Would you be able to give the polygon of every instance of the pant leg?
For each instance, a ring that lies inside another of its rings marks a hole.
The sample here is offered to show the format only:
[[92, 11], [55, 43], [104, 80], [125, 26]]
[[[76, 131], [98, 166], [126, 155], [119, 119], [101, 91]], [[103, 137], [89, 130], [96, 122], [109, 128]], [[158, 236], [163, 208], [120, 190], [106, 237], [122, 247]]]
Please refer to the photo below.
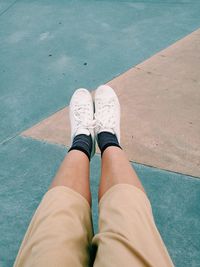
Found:
[[94, 267], [120, 267], [124, 266], [129, 267], [142, 267], [146, 266], [159, 267], [168, 267], [173, 266], [173, 264], [154, 222], [150, 202], [144, 193], [139, 189], [134, 186], [126, 184], [119, 184], [114, 186], [104, 194], [99, 204], [99, 233], [92, 239], [93, 246], [97, 246], [97, 253], [94, 265]]
[[92, 237], [92, 229], [90, 207], [87, 201], [78, 193], [64, 186], [58, 186], [47, 192], [44, 197], [35, 213], [29, 226], [20, 248], [15, 262], [14, 267], [63, 267], [70, 266], [77, 267], [88, 266], [89, 254], [88, 252]]

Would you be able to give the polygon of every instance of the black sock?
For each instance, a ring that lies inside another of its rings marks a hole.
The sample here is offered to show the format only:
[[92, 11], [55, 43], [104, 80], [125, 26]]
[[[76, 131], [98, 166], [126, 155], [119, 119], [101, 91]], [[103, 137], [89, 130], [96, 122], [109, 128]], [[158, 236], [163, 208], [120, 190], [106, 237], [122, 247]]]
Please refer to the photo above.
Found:
[[105, 149], [110, 146], [115, 146], [121, 148], [120, 146], [116, 135], [109, 132], [105, 132], [107, 131], [103, 132], [102, 132], [97, 135], [97, 140], [99, 148], [100, 148], [101, 154], [102, 155]]
[[89, 159], [90, 160], [92, 149], [92, 139], [91, 135], [81, 134], [78, 135], [74, 137], [72, 145], [68, 152], [72, 150], [77, 150], [81, 151], [86, 154]]

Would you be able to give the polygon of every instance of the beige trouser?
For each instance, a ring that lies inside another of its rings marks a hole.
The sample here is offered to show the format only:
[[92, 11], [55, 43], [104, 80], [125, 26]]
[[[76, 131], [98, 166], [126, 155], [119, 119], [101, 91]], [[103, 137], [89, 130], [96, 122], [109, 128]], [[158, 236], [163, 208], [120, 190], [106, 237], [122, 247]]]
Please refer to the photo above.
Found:
[[89, 249], [91, 245], [97, 247], [97, 252], [93, 267], [100, 267], [131, 267], [152, 266], [157, 267], [174, 266], [170, 258], [163, 242], [155, 225], [149, 200], [143, 192], [134, 186], [125, 184], [119, 184], [114, 186], [105, 193], [99, 204], [99, 233], [93, 237], [90, 208], [88, 202], [78, 193], [64, 186], [59, 186], [54, 188], [47, 192], [33, 217], [18, 253], [14, 266], [17, 267], [62, 267], [67, 266], [71, 267], [88, 266], [89, 262]]

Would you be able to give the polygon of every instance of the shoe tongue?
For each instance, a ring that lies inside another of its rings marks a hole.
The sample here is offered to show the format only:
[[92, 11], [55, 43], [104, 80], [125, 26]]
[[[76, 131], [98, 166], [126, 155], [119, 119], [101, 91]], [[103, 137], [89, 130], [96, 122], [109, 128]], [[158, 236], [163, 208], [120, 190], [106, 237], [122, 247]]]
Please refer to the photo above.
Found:
[[87, 129], [78, 129], [78, 132], [77, 130], [76, 135], [84, 134], [89, 136], [90, 134], [89, 130]]

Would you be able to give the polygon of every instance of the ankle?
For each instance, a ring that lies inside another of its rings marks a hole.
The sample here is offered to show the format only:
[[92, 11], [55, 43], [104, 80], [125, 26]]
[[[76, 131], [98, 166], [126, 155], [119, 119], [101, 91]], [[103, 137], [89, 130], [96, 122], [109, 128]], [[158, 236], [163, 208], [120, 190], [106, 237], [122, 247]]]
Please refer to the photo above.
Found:
[[92, 150], [93, 145], [93, 141], [91, 135], [81, 134], [77, 135], [76, 135], [73, 140], [72, 145], [68, 152], [72, 151], [73, 150], [77, 150], [83, 152], [88, 158], [90, 162]]
[[108, 132], [102, 132], [98, 134], [97, 137], [98, 146], [99, 146], [101, 152], [101, 156], [102, 156], [105, 150], [110, 147], [119, 147], [117, 148], [122, 149], [119, 143], [116, 135], [112, 133]]

